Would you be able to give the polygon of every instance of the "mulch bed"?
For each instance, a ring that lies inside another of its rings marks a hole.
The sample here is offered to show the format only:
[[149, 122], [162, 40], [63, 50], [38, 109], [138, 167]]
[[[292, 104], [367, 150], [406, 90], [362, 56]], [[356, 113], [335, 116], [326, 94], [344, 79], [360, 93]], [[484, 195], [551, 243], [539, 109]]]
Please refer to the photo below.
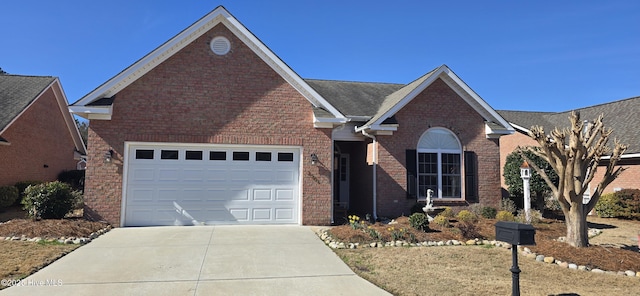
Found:
[[[553, 257], [557, 260], [609, 271], [623, 271], [627, 270], [640, 271], [640, 253], [636, 251], [606, 246], [591, 246], [584, 248], [575, 248], [565, 243], [555, 240], [560, 237], [566, 235], [566, 227], [563, 221], [550, 219], [544, 219], [539, 223], [535, 224], [536, 232], [536, 245], [528, 247], [535, 253]], [[391, 225], [379, 223], [372, 225], [366, 225], [365, 228], [371, 227], [379, 232], [382, 236], [381, 241], [391, 241], [391, 229], [397, 231], [402, 230], [405, 234], [405, 239], [409, 239], [409, 233], [413, 234], [417, 242], [430, 241], [456, 240], [465, 241], [470, 238], [478, 238], [491, 240], [495, 239], [495, 219], [481, 219], [470, 232], [477, 232], [473, 237], [464, 237], [460, 229], [461, 223], [451, 219], [451, 227], [440, 227], [430, 223], [428, 232], [424, 232], [411, 228], [406, 217], [399, 217], [396, 224]], [[359, 243], [368, 243], [378, 241], [373, 239], [361, 229], [354, 229], [349, 225], [342, 225], [331, 228], [330, 233], [334, 238], [342, 242]]]
[[87, 237], [93, 232], [95, 232], [108, 226], [108, 224], [89, 221], [79, 218], [65, 219], [47, 219], [36, 221], [28, 219], [14, 219], [0, 224], [0, 236], [5, 237], [21, 236], [23, 235], [30, 238], [40, 237], [45, 238], [74, 237]]

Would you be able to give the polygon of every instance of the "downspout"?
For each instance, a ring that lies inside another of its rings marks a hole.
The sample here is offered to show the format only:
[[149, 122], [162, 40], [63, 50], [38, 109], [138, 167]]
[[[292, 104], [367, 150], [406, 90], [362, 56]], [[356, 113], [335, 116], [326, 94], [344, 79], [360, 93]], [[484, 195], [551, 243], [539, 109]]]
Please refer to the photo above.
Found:
[[372, 193], [373, 201], [373, 217], [374, 221], [377, 221], [378, 217], [377, 216], [377, 160], [378, 156], [377, 145], [377, 141], [375, 136], [370, 134], [365, 131], [366, 130], [362, 128], [361, 133], [365, 136], [372, 139], [373, 147], [373, 169], [372, 173], [373, 177], [373, 195]]

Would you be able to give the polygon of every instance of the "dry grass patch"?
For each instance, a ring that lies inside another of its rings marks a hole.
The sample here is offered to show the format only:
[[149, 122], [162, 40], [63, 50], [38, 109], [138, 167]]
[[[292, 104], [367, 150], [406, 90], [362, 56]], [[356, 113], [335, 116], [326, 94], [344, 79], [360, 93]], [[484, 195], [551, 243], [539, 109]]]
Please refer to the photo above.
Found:
[[[500, 248], [489, 248], [480, 246], [460, 247], [386, 248], [347, 250], [335, 250], [338, 255], [360, 276], [395, 295], [509, 295], [511, 291], [511, 251]], [[555, 265], [545, 264], [519, 256], [521, 295], [554, 295], [566, 293], [574, 293], [580, 295], [634, 295], [640, 293], [640, 281], [635, 278], [564, 269]]]
[[[79, 245], [66, 244], [40, 243], [17, 241], [0, 241], [0, 269], [0, 279], [7, 280], [19, 280], [35, 272], [59, 258], [79, 247]], [[5, 286], [0, 286], [0, 289], [8, 288]]]

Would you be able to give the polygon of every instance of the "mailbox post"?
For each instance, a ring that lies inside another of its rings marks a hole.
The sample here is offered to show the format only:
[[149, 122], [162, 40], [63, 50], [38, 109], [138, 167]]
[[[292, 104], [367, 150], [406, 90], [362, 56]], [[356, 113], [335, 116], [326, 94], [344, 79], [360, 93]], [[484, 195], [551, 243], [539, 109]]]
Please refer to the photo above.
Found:
[[521, 271], [518, 266], [517, 251], [517, 245], [535, 245], [535, 230], [532, 225], [513, 222], [500, 221], [495, 224], [496, 230], [496, 240], [508, 243], [512, 245], [512, 266], [510, 270], [512, 273], [512, 296], [520, 296], [519, 279], [519, 274]]

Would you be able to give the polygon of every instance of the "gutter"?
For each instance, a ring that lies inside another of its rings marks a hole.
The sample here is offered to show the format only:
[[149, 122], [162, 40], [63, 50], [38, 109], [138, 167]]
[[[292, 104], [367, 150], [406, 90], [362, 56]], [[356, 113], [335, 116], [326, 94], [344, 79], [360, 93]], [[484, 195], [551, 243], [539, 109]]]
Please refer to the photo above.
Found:
[[[367, 133], [365, 129], [360, 129], [360, 132], [365, 136], [372, 139], [373, 147], [373, 181], [373, 190], [372, 194], [373, 200], [373, 218], [376, 222], [378, 218], [377, 213], [377, 160], [378, 156], [377, 145], [377, 140], [375, 136]], [[358, 131], [358, 127], [356, 127], [356, 132]]]

